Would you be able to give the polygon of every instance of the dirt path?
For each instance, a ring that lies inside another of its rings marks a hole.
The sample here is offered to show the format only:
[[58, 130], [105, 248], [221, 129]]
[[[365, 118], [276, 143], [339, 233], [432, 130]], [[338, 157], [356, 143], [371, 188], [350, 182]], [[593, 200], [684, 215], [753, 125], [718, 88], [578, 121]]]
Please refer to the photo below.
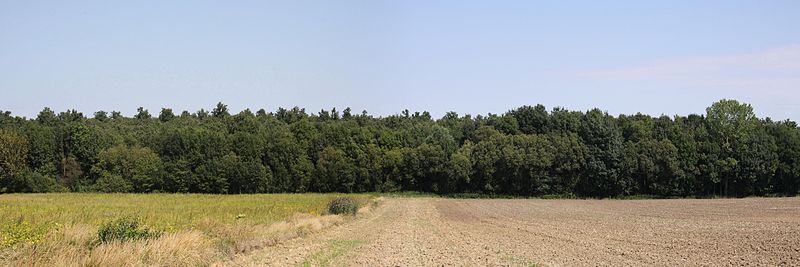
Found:
[[678, 265], [737, 265], [800, 266], [800, 198], [711, 200], [468, 200], [410, 198], [388, 199], [376, 210], [349, 223], [237, 258], [229, 265], [242, 266], [326, 266], [517, 266]]

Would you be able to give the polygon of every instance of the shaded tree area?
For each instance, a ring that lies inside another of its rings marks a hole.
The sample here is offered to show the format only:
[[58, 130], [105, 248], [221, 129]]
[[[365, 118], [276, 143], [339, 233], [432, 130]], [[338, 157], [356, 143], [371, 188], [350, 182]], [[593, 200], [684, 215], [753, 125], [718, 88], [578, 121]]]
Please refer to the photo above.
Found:
[[244, 193], [288, 192], [366, 192], [419, 191], [439, 193], [475, 193], [529, 196], [568, 195], [599, 197], [645, 194], [662, 196], [747, 195], [795, 195], [800, 188], [800, 130], [795, 122], [756, 118], [750, 105], [731, 100], [720, 100], [700, 115], [654, 117], [643, 114], [612, 116], [598, 109], [582, 112], [556, 108], [549, 111], [542, 105], [520, 107], [505, 113], [471, 116], [450, 112], [439, 119], [433, 119], [429, 113], [404, 111], [389, 117], [373, 117], [366, 112], [354, 113], [349, 107], [341, 112], [334, 109], [310, 113], [301, 108], [279, 109], [274, 112], [245, 110], [232, 115], [225, 104], [219, 103], [210, 111], [174, 113], [172, 109], [163, 108], [157, 116], [142, 107], [130, 118], [116, 111], [97, 111], [91, 119], [72, 109], [58, 114], [46, 107], [33, 119], [12, 116], [10, 112], [0, 112], [0, 192], [50, 192], [54, 191]]

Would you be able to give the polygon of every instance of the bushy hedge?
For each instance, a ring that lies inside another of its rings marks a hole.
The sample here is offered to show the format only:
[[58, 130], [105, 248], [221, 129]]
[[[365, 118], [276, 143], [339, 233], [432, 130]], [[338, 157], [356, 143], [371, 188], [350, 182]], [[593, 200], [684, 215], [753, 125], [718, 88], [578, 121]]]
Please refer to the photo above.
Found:
[[328, 209], [329, 213], [334, 214], [347, 214], [356, 215], [359, 205], [358, 201], [355, 199], [347, 197], [341, 197], [335, 199], [329, 203]]
[[132, 218], [124, 217], [102, 224], [98, 231], [98, 235], [100, 242], [125, 241], [154, 238], [160, 236], [161, 232], [149, 229], [141, 225], [139, 221]]

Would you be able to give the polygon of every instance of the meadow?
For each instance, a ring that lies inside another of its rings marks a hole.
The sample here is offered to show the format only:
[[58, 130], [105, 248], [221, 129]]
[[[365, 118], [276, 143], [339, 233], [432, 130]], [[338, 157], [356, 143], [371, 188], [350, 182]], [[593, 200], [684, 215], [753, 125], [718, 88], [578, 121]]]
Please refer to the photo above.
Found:
[[[0, 194], [0, 264], [17, 265], [112, 265], [119, 263], [138, 265], [207, 265], [215, 261], [229, 258], [236, 254], [259, 248], [340, 222], [342, 217], [327, 214], [327, 204], [342, 194], [267, 194], [245, 195], [167, 194], [100, 194], [78, 193], [50, 193], [46, 194]], [[140, 227], [159, 234], [157, 238], [115, 242], [99, 242], [97, 233], [99, 226], [121, 218], [126, 218], [140, 223]], [[347, 194], [361, 201], [369, 199], [370, 195]]]

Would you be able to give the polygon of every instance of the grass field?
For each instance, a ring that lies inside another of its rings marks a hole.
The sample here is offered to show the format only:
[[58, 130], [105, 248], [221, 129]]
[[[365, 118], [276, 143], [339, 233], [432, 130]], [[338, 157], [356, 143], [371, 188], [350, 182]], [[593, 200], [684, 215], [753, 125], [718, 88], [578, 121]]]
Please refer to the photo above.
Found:
[[[319, 216], [325, 213], [329, 202], [342, 195], [338, 194], [272, 194], [250, 195], [151, 194], [18, 194], [0, 195], [0, 256], [3, 264], [47, 265], [66, 260], [65, 265], [105, 265], [132, 260], [142, 265], [204, 265], [218, 258], [223, 258], [272, 243], [281, 238], [288, 238], [336, 222], [335, 216]], [[120, 218], [132, 218], [140, 222], [145, 228], [161, 233], [158, 239], [131, 242], [101, 243], [97, 240], [97, 229], [101, 224]], [[370, 195], [347, 195], [362, 200], [368, 199]], [[178, 262], [166, 261], [160, 257], [185, 259]], [[127, 255], [135, 255], [141, 259], [117, 258]], [[201, 256], [195, 253], [210, 254]]]

